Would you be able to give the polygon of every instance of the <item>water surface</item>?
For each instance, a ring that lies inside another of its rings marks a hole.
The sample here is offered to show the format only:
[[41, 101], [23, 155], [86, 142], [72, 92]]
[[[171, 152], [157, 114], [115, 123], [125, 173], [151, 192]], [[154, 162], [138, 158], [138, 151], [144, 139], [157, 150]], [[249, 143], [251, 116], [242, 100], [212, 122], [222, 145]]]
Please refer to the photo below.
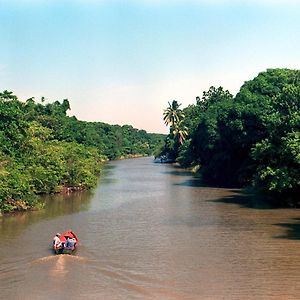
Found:
[[[206, 187], [189, 173], [169, 165], [154, 164], [150, 158], [135, 159], [111, 162], [106, 166], [95, 192], [48, 197], [46, 208], [41, 211], [25, 213], [0, 218], [0, 299], [106, 299], [273, 299], [300, 299], [300, 209], [272, 209], [262, 204], [258, 199], [242, 195], [236, 190]], [[54, 233], [71, 228], [77, 233], [80, 239], [80, 246], [75, 256], [62, 255], [54, 256], [50, 246]]]

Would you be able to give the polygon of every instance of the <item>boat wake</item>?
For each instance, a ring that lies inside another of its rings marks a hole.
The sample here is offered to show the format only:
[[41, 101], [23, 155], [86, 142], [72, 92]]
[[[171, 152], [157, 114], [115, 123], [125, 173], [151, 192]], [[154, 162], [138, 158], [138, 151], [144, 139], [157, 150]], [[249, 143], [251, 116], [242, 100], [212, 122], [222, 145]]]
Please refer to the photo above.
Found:
[[84, 257], [82, 257], [71, 255], [66, 255], [62, 254], [60, 255], [56, 255], [43, 257], [35, 260], [30, 263], [30, 267], [33, 268], [41, 268], [46, 269], [51, 278], [60, 279], [67, 277], [74, 269], [78, 263], [85, 263], [88, 259]]
[[77, 261], [84, 262], [88, 260], [87, 258], [78, 256], [71, 255], [65, 254], [61, 254], [59, 255], [52, 255], [40, 258], [33, 261], [29, 264], [35, 264], [47, 262], [52, 261], [64, 261], [62, 260]]

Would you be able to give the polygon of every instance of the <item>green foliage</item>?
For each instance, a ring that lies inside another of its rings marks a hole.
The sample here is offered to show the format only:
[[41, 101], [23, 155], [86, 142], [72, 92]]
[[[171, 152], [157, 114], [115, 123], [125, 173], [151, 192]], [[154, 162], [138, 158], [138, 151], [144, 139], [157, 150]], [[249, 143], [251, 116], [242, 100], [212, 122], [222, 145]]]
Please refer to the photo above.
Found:
[[261, 142], [256, 144], [252, 151], [252, 155], [259, 164], [253, 181], [258, 185], [263, 187], [272, 193], [278, 193], [288, 195], [295, 192], [295, 190], [300, 191], [300, 176], [299, 172], [300, 162], [300, 132], [293, 132], [284, 137], [281, 138], [276, 145], [268, 139], [266, 139]]
[[164, 110], [163, 117], [165, 124], [170, 126], [170, 133], [168, 139], [166, 140], [164, 149], [162, 150], [162, 154], [167, 154], [170, 159], [174, 159], [178, 156], [179, 147], [181, 146], [188, 135], [187, 128], [184, 121], [185, 120], [185, 116], [183, 112], [179, 107], [182, 105], [175, 100], [173, 100], [172, 103], [167, 103], [169, 104], [168, 108]]
[[13, 161], [7, 156], [2, 153], [0, 163], [0, 206], [1, 210], [5, 211], [16, 210], [21, 208], [25, 208], [33, 206], [37, 204], [37, 199], [32, 191], [32, 187], [30, 182], [30, 178], [24, 165], [17, 163]]
[[163, 118], [166, 125], [170, 125], [171, 128], [174, 128], [176, 124], [177, 123], [181, 121], [184, 117], [182, 110], [178, 108], [181, 106], [176, 100], [173, 100], [171, 104], [169, 101], [168, 105], [169, 105], [167, 109], [165, 109], [164, 114], [164, 118]]
[[253, 147], [252, 154], [253, 159], [258, 163], [256, 172], [253, 180], [254, 184], [268, 191], [273, 195], [277, 194], [286, 196], [289, 200], [290, 204], [299, 206], [298, 200], [294, 197], [300, 190], [300, 159], [299, 161], [300, 153], [300, 83], [299, 72], [290, 69], [290, 76], [286, 77], [287, 70], [282, 70], [282, 72], [278, 72], [277, 77], [284, 77], [280, 81], [280, 88], [272, 96], [272, 109], [269, 113], [265, 115], [268, 131], [267, 137], [258, 143]]
[[0, 94], [0, 145], [1, 149], [5, 154], [14, 155], [17, 149], [22, 146], [25, 139], [25, 131], [27, 123], [23, 121], [22, 114], [22, 103], [17, 100], [16, 96], [9, 92], [5, 91]]
[[64, 143], [62, 152], [63, 156], [65, 171], [64, 175], [62, 179], [62, 184], [65, 186], [72, 186], [70, 187], [78, 186], [85, 189], [91, 188], [96, 186], [102, 163], [106, 158], [106, 157], [100, 154], [98, 150], [94, 147], [88, 147], [74, 143]]
[[10, 92], [4, 91], [0, 96], [0, 211], [6, 211], [31, 208], [38, 205], [36, 194], [58, 192], [67, 188], [86, 189], [94, 187], [97, 183], [102, 163], [108, 159], [112, 159], [140, 155], [151, 155], [163, 142], [164, 135], [154, 134], [149, 134], [145, 131], [136, 129], [128, 125], [121, 126], [95, 122], [88, 122], [80, 121], [73, 117], [68, 117], [67, 112], [70, 108], [69, 101], [65, 99], [61, 104], [58, 100], [53, 103], [44, 104], [44, 98], [41, 103], [36, 103], [34, 98], [27, 99], [25, 103], [18, 101], [17, 97]]
[[[251, 184], [265, 192], [269, 193], [280, 202], [284, 199], [285, 204], [300, 206], [298, 197], [300, 189], [300, 137], [300, 71], [285, 69], [271, 69], [261, 73], [254, 79], [244, 83], [236, 97], [221, 88], [211, 87], [208, 92], [204, 92], [202, 99], [196, 97], [196, 105], [191, 105], [183, 109], [185, 117], [184, 123], [189, 129], [189, 139], [180, 146], [176, 155], [177, 161], [184, 166], [201, 165], [200, 171], [204, 179], [217, 185], [234, 186]], [[170, 134], [165, 142], [164, 155], [169, 151], [173, 153], [171, 144], [176, 142]]]

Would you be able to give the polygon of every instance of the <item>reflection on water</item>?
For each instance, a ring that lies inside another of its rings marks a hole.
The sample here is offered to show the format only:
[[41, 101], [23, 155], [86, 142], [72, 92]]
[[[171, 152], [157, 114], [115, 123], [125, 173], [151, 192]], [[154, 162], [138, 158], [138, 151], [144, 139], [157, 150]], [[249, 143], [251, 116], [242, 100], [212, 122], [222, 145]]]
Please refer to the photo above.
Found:
[[92, 197], [92, 191], [86, 191], [84, 192], [78, 192], [66, 194], [50, 195], [44, 197], [46, 205], [44, 212], [46, 216], [52, 218], [61, 215], [70, 214], [75, 213], [81, 211], [88, 210], [90, 205], [90, 201]]
[[[273, 209], [255, 196], [244, 194], [237, 190], [205, 186], [188, 172], [169, 165], [155, 164], [148, 158], [112, 162], [107, 165], [97, 187], [93, 193], [47, 196], [45, 210], [1, 218], [0, 230], [0, 286], [2, 299], [53, 299], [53, 292], [58, 299], [151, 299], [190, 299], [246, 299], [251, 300], [264, 299], [300, 299], [300, 247], [299, 223], [300, 209]], [[75, 256], [66, 255], [54, 256], [51, 250], [51, 241], [53, 233], [71, 228], [79, 235], [80, 243]]]
[[51, 219], [59, 216], [76, 213], [82, 211], [88, 210], [92, 196], [92, 194], [89, 190], [84, 192], [65, 194], [59, 194], [43, 196], [41, 200], [45, 202], [45, 208], [41, 210], [36, 211], [22, 212], [18, 212], [11, 215], [4, 215], [0, 220], [0, 238], [3, 239], [7, 237], [11, 238], [17, 235], [27, 227], [27, 226], [42, 220], [49, 218]]
[[276, 207], [271, 204], [263, 195], [258, 195], [246, 192], [247, 191], [241, 191], [237, 189], [231, 189], [231, 194], [226, 196], [219, 199], [213, 200], [213, 202], [218, 203], [235, 204], [240, 206], [241, 207], [251, 208], [256, 209], [276, 209]]
[[286, 229], [285, 233], [282, 235], [276, 236], [276, 238], [285, 239], [300, 240], [300, 218], [294, 218], [288, 223], [282, 223], [274, 224], [274, 225], [282, 227]]

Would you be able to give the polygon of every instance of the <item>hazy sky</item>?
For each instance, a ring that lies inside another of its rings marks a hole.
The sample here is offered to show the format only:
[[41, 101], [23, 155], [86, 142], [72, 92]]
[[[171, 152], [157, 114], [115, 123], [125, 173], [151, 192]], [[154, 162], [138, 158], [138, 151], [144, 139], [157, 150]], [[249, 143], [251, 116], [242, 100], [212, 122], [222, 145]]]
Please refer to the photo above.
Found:
[[185, 106], [195, 102], [195, 98], [212, 85], [222, 86], [235, 94], [244, 81], [251, 79], [267, 68], [283, 67], [300, 69], [300, 0], [235, 0], [189, 0], [184, 1], [166, 0], [125, 0], [121, 1], [89, 0], [0, 0], [0, 90], [12, 90], [22, 101], [33, 96], [37, 99], [44, 95], [48, 101], [69, 99], [71, 106], [71, 114], [82, 120], [106, 122], [112, 124], [130, 124], [137, 128], [144, 129], [150, 132], [168, 132], [162, 121], [163, 109], [167, 106], [167, 102], [176, 99]]

